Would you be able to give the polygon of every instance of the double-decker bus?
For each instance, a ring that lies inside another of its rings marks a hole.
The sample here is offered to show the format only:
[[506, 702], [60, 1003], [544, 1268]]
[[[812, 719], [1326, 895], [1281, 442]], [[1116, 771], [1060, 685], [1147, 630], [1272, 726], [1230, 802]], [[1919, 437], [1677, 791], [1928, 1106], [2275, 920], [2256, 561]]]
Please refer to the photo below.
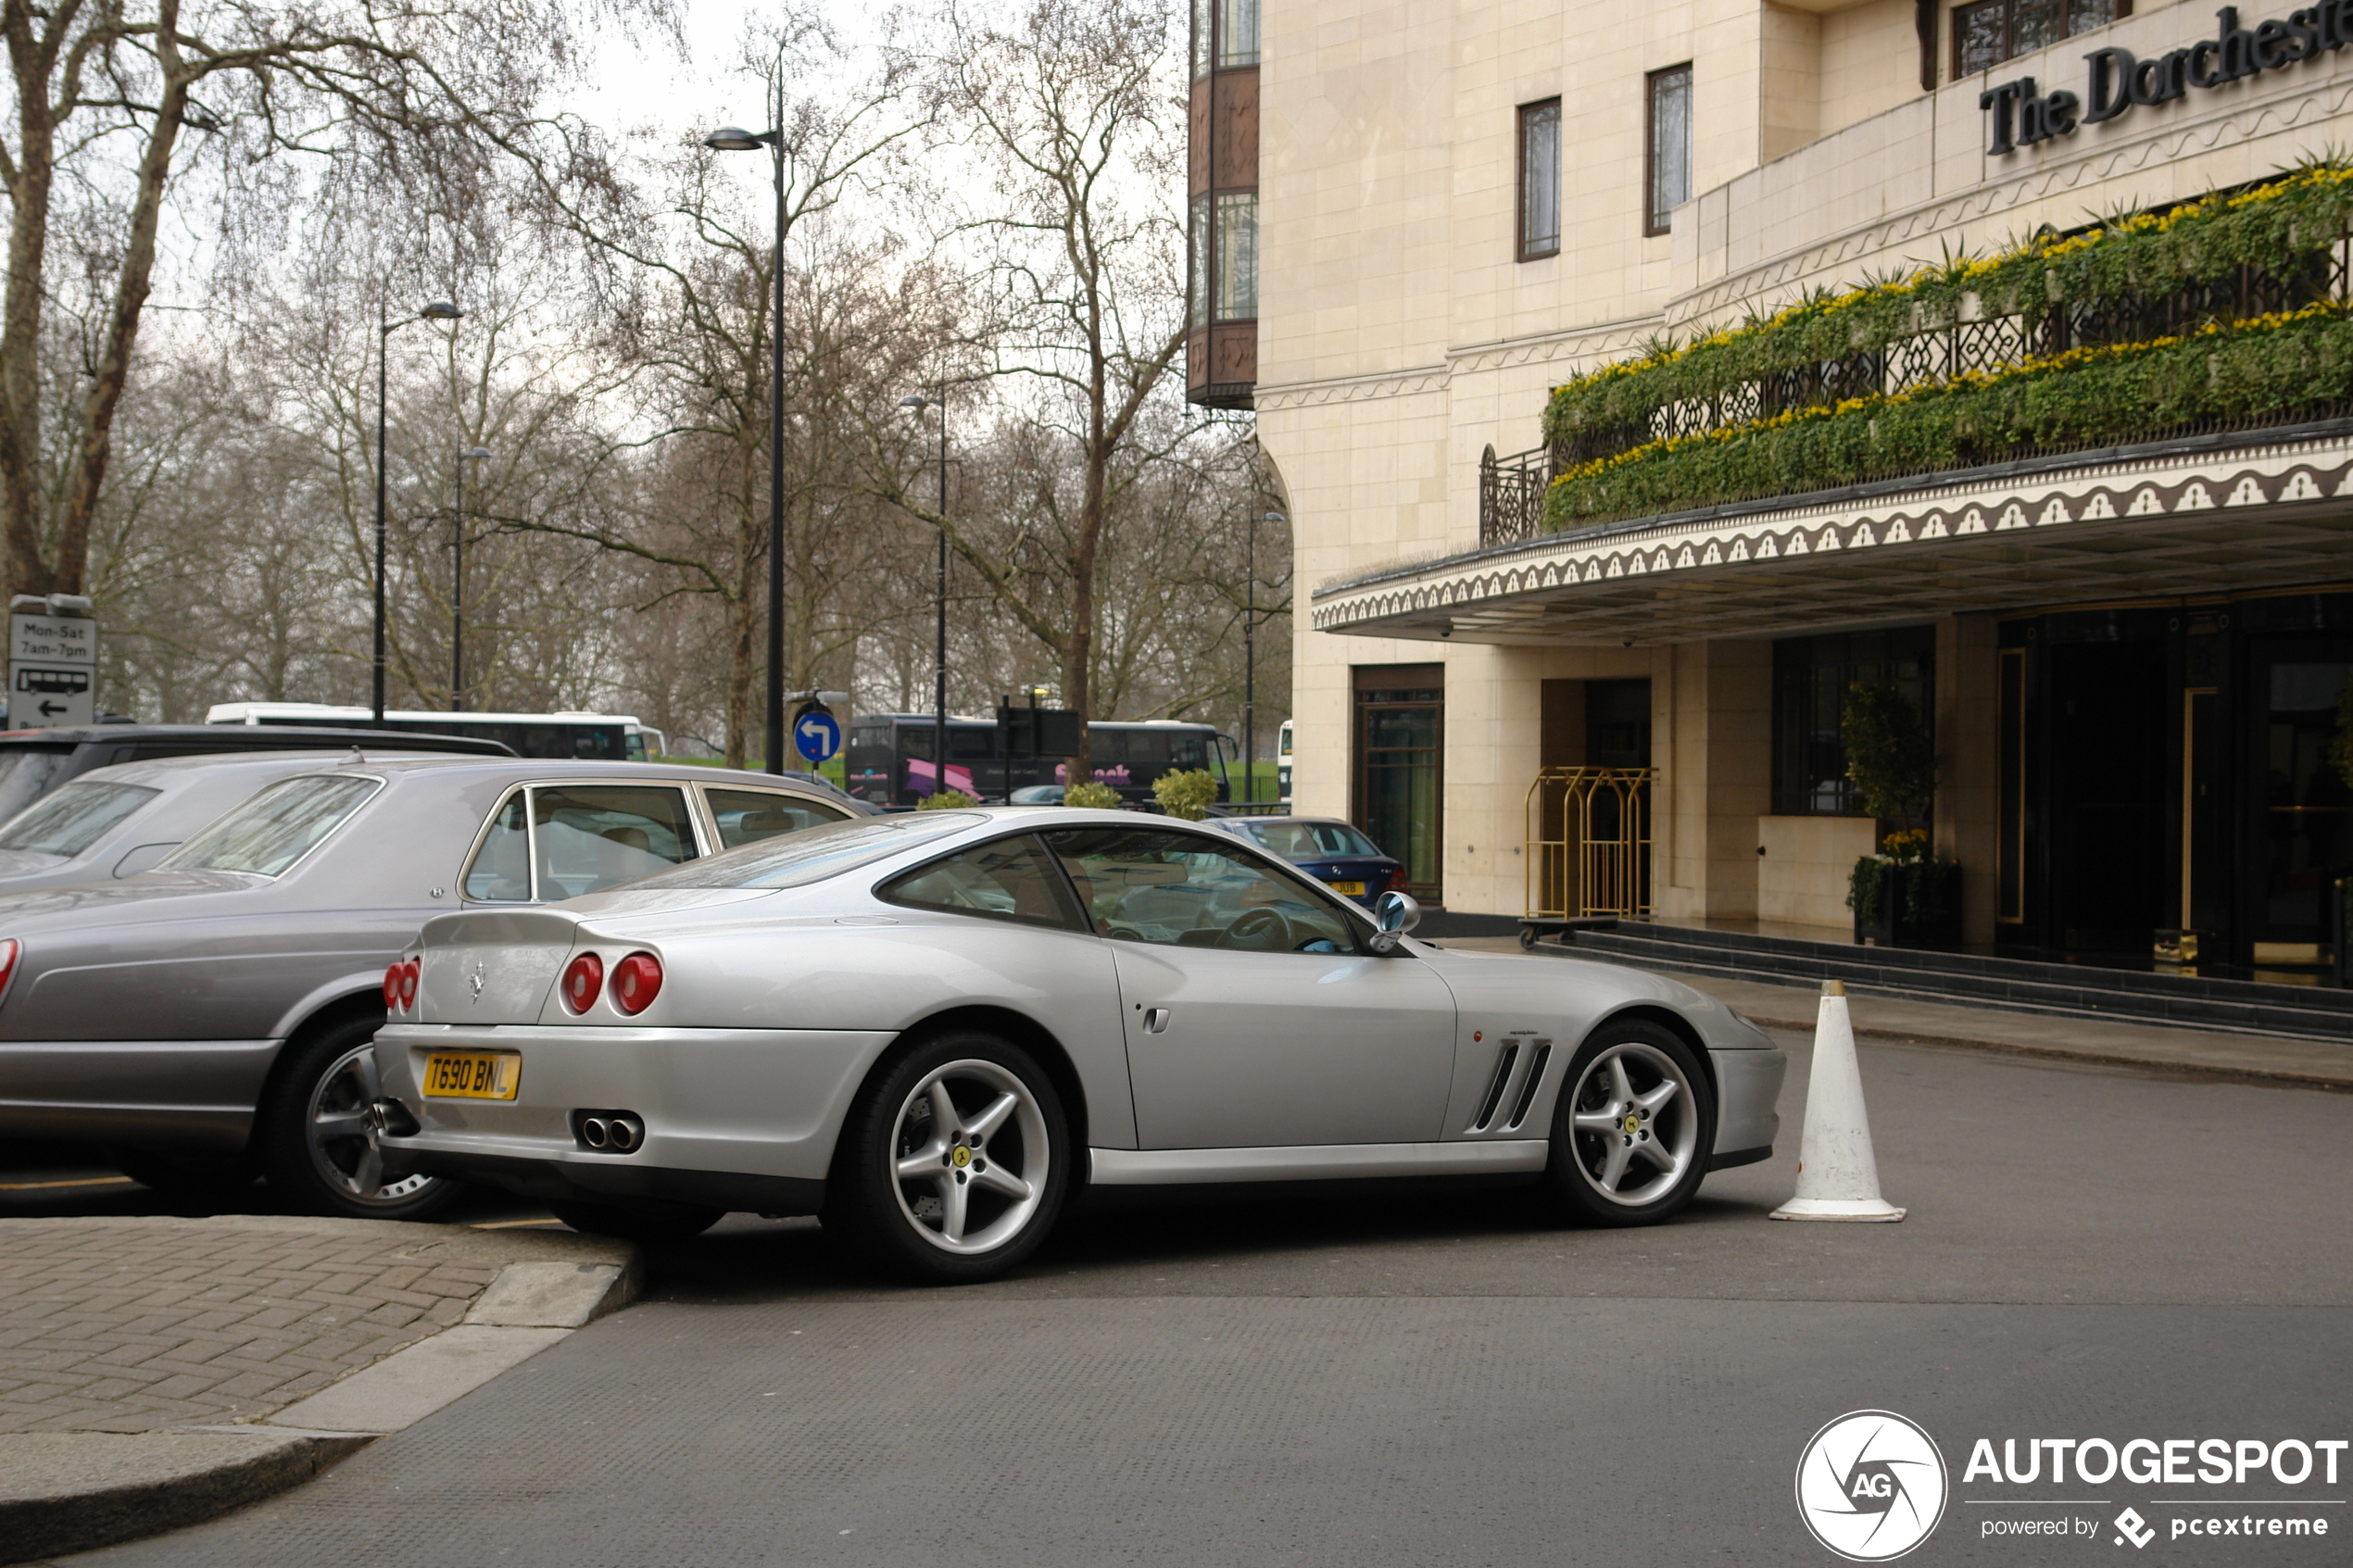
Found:
[[[1208, 724], [1168, 721], [1101, 721], [1088, 723], [1092, 776], [1130, 800], [1151, 800], [1153, 782], [1167, 771], [1206, 769], [1217, 779], [1220, 802], [1233, 797], [1225, 753], [1234, 744]], [[854, 797], [880, 805], [912, 805], [940, 787], [934, 749], [935, 717], [930, 714], [859, 714], [849, 726], [846, 747], [848, 788]], [[991, 719], [950, 715], [945, 785], [988, 800], [1002, 800], [1013, 791], [1030, 786], [1068, 784], [1067, 764], [1060, 759], [1000, 759], [998, 726]]]
[[666, 737], [630, 716], [579, 712], [525, 713], [387, 709], [380, 725], [368, 708], [286, 702], [234, 702], [212, 705], [206, 716], [207, 724], [379, 728], [396, 732], [468, 736], [498, 741], [523, 758], [643, 761], [666, 751]]

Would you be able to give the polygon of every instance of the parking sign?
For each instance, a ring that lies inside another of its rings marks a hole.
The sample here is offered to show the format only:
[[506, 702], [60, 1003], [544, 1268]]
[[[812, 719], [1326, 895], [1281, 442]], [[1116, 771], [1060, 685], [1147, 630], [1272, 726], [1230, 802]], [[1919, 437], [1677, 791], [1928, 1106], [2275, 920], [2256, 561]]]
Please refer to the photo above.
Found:
[[87, 725], [94, 721], [94, 693], [97, 672], [97, 622], [90, 618], [55, 615], [44, 612], [12, 612], [8, 693], [9, 727], [35, 729]]

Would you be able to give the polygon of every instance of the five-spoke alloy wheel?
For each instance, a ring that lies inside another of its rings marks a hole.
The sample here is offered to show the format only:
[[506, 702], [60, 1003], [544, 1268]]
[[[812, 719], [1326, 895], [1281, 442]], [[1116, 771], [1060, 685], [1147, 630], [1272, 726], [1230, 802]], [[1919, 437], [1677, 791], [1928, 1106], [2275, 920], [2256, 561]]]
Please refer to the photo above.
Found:
[[295, 1044], [260, 1106], [256, 1126], [263, 1166], [271, 1184], [303, 1208], [327, 1215], [420, 1220], [440, 1210], [456, 1197], [459, 1184], [444, 1177], [415, 1175], [386, 1181], [379, 1151], [366, 1123], [366, 1111], [380, 1091], [371, 1042], [381, 1022], [370, 1019], [347, 1021]]
[[991, 1278], [1029, 1255], [1051, 1226], [1066, 1189], [1069, 1160], [1065, 1118], [1052, 1082], [1026, 1052], [993, 1035], [956, 1030], [920, 1042], [889, 1066], [871, 1086], [846, 1125], [829, 1189], [826, 1219], [881, 1265], [900, 1274], [939, 1284]]
[[1570, 1067], [1554, 1120], [1549, 1178], [1556, 1193], [1576, 1213], [1592, 1223], [1616, 1226], [1655, 1223], [1684, 1207], [1704, 1179], [1714, 1140], [1716, 1118], [1712, 1087], [1691, 1047], [1669, 1030], [1645, 1020], [1605, 1024], [1586, 1041]]

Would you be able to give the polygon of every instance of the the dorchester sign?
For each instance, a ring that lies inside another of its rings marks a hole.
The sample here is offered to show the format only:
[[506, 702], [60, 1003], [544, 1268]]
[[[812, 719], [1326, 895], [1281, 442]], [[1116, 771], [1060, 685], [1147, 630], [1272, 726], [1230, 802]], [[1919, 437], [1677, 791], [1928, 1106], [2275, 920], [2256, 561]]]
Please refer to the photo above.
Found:
[[1996, 156], [2122, 115], [2136, 106], [2164, 103], [2185, 95], [2192, 89], [2210, 89], [2269, 69], [2284, 68], [2353, 43], [2353, 0], [2323, 0], [2322, 4], [2295, 10], [2284, 19], [2262, 20], [2251, 29], [2242, 26], [2235, 6], [2220, 10], [2217, 36], [2144, 59], [2120, 47], [2101, 48], [2086, 56], [2089, 75], [2082, 94], [2064, 89], [2044, 93], [2031, 75], [1982, 92], [1979, 106], [1989, 117], [1988, 156]]

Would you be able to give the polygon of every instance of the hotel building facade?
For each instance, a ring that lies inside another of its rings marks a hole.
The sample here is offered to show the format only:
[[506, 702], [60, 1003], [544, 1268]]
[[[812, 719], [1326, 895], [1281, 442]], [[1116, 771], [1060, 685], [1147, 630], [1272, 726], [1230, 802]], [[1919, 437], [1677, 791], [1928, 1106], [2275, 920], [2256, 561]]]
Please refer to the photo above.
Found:
[[[2353, 2], [2269, 13], [2115, 0], [1669, 0], [1629, 9], [1583, 0], [1198, 0], [1193, 24], [1193, 399], [1252, 409], [1296, 533], [1295, 809], [1353, 818], [1408, 861], [1414, 891], [1453, 911], [1516, 916], [1554, 897], [1531, 874], [1530, 787], [1543, 768], [1649, 769], [1640, 901], [1661, 921], [1843, 936], [1851, 872], [1891, 824], [1861, 815], [1844, 776], [1840, 708], [1855, 682], [1893, 684], [1914, 700], [1936, 752], [1934, 852], [1960, 865], [1960, 936], [1972, 947], [2041, 957], [2180, 953], [2243, 970], [2316, 972], [2332, 958], [2334, 881], [2353, 871], [2353, 797], [2330, 759], [2353, 636], [2353, 390], [2157, 398], [2117, 428], [2116, 404], [2058, 415], [2039, 436], [1771, 481], [1706, 472], [1691, 453], [1756, 451], [1793, 420], [1879, 420], [1911, 395], [2147, 366], [2169, 387], [2223, 377], [2181, 345], [2332, 324], [2347, 292], [2344, 234], [2309, 234], [2224, 270], [2173, 251], [2120, 299], [2113, 266], [2080, 296], [2041, 260], [2037, 298], [1953, 286], [1956, 258], [2074, 254], [2150, 234], [2215, 193], [2260, 207], [2282, 176], [2353, 143]], [[1730, 357], [1790, 308], [1880, 287], [1935, 271], [1905, 332], [1728, 380], [1651, 371], [1666, 391], [1610, 428], [1544, 423], [1554, 388], [1727, 332]]]

